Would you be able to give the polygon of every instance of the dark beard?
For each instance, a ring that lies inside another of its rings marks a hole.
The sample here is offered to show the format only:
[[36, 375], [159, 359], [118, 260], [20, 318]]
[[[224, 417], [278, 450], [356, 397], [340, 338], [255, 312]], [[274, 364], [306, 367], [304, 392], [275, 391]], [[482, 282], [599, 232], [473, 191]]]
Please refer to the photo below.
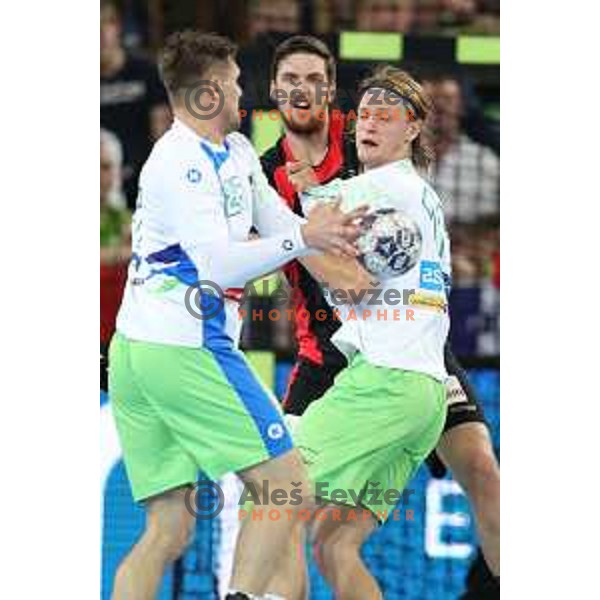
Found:
[[284, 112], [280, 112], [281, 117], [287, 129], [297, 134], [303, 134], [308, 135], [322, 130], [327, 125], [327, 120], [316, 116], [310, 116], [310, 118], [299, 121], [292, 121]]

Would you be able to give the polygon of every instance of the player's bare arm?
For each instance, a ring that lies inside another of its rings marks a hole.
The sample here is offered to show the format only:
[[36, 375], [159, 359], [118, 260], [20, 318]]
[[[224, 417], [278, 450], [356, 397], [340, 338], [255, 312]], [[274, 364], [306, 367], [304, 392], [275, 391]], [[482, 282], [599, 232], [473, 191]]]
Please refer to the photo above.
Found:
[[307, 246], [329, 252], [338, 257], [353, 257], [357, 255], [357, 249], [351, 244], [360, 234], [360, 228], [359, 224], [361, 217], [368, 211], [367, 207], [360, 207], [347, 213], [341, 211], [339, 201], [333, 203], [320, 205], [311, 211], [307, 222], [302, 227], [302, 235]]

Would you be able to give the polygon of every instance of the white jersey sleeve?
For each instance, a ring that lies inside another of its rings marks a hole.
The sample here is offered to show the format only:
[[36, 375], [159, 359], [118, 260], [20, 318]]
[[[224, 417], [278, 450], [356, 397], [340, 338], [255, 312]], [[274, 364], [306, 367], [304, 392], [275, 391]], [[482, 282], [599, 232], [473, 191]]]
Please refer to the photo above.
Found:
[[251, 166], [251, 182], [253, 198], [253, 223], [261, 237], [268, 237], [297, 228], [307, 221], [291, 211], [285, 201], [269, 183], [263, 171], [258, 155], [248, 139], [240, 133], [228, 135], [228, 140], [241, 146], [248, 162]]
[[278, 228], [274, 235], [257, 240], [245, 241], [234, 241], [230, 238], [228, 225], [223, 208], [223, 197], [218, 178], [208, 162], [207, 167], [201, 170], [201, 181], [199, 185], [188, 181], [185, 170], [176, 164], [169, 166], [156, 176], [159, 193], [163, 200], [160, 205], [169, 207], [167, 215], [183, 249], [195, 265], [202, 278], [212, 281], [223, 287], [242, 286], [248, 281], [278, 268], [290, 260], [309, 253], [300, 232], [300, 222], [289, 220]]
[[432, 225], [434, 240], [434, 257], [436, 257], [440, 265], [440, 270], [442, 275], [444, 290], [447, 296], [449, 295], [452, 279], [450, 241], [446, 227], [441, 201], [436, 191], [425, 181], [421, 205], [424, 211]]

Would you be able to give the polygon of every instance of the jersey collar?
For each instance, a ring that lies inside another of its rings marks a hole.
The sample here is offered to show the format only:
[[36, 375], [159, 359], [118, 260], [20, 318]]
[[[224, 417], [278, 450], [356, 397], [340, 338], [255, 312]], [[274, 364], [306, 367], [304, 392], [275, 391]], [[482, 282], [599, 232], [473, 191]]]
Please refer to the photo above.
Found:
[[175, 117], [173, 124], [174, 129], [181, 132], [187, 137], [191, 138], [195, 143], [199, 143], [200, 147], [204, 154], [209, 158], [217, 172], [229, 157], [229, 142], [225, 139], [222, 145], [215, 144], [206, 138], [199, 135], [179, 118]]
[[173, 123], [172, 128], [197, 142], [205, 144], [215, 152], [220, 152], [228, 150], [229, 144], [225, 138], [223, 145], [216, 144], [212, 142], [207, 138], [201, 136], [179, 118], [175, 116]]

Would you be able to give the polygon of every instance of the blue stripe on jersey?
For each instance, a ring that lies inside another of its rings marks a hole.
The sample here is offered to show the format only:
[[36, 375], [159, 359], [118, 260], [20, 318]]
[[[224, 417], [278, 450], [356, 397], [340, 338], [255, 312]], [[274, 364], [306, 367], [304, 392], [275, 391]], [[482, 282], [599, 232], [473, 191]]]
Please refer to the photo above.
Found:
[[[178, 243], [146, 256], [146, 261], [152, 265], [166, 263], [170, 265], [161, 269], [153, 270], [151, 275], [162, 274], [174, 277], [187, 286], [197, 286], [200, 280], [197, 268], [189, 256]], [[225, 332], [225, 326], [226, 314], [224, 308], [224, 301], [213, 295], [205, 294], [200, 288], [200, 296], [199, 305], [203, 314], [215, 315], [202, 320], [203, 334], [203, 346], [209, 349], [214, 348], [233, 347], [233, 341]], [[220, 303], [220, 308], [215, 307], [216, 302]]]
[[178, 243], [151, 254], [146, 257], [146, 261], [150, 264], [173, 263], [171, 266], [160, 269], [153, 270], [151, 276], [159, 274], [163, 274], [176, 277], [178, 280], [187, 285], [193, 285], [198, 282], [198, 272], [196, 267], [191, 259]]
[[261, 385], [241, 352], [232, 348], [226, 349], [210, 348], [212, 353], [230, 384], [235, 390], [255, 424], [263, 442], [271, 458], [279, 456], [293, 448], [292, 438], [284, 423], [282, 414], [278, 411], [271, 398]]
[[165, 263], [169, 263], [183, 260], [187, 255], [178, 243], [166, 247], [150, 254], [146, 258], [147, 262], [151, 264], [160, 262]]
[[200, 146], [205, 153], [211, 161], [218, 175], [218, 173], [221, 167], [226, 161], [230, 157], [229, 148], [227, 142], [225, 142], [226, 151], [218, 151], [213, 149], [209, 144], [204, 141], [200, 141]]

